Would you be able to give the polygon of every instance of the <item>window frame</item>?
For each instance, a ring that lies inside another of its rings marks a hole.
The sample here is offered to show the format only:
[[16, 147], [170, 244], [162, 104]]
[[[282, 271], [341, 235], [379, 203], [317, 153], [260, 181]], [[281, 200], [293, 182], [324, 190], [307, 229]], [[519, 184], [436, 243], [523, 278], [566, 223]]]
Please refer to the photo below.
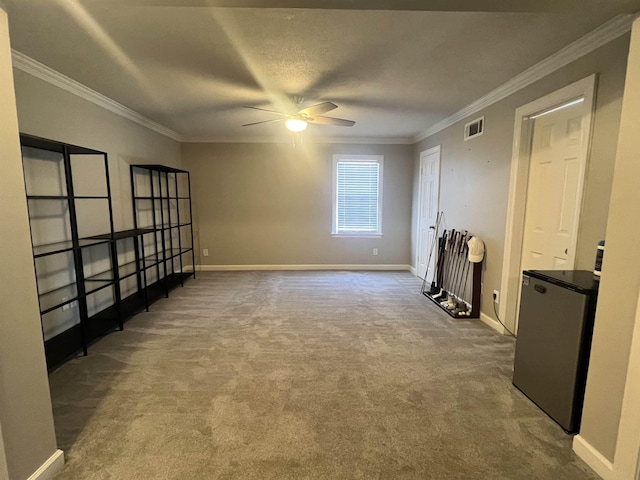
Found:
[[[333, 174], [332, 217], [331, 236], [336, 237], [378, 238], [383, 236], [382, 224], [383, 196], [384, 155], [362, 154], [355, 155], [347, 154], [333, 154]], [[372, 163], [373, 162], [378, 163], [379, 167], [378, 174], [378, 196], [377, 207], [378, 217], [377, 228], [376, 232], [358, 232], [354, 231], [348, 232], [338, 232], [337, 228], [338, 224], [337, 212], [338, 196], [337, 173], [338, 163], [347, 161], [352, 162]]]

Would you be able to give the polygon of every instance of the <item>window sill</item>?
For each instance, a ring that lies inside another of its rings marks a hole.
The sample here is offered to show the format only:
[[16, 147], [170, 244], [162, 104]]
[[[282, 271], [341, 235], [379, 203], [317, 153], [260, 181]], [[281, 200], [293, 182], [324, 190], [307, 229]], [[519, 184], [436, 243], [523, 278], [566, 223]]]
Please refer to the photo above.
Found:
[[380, 238], [384, 235], [381, 232], [380, 234], [374, 233], [365, 233], [361, 234], [353, 233], [332, 233], [331, 235], [332, 237], [341, 238]]

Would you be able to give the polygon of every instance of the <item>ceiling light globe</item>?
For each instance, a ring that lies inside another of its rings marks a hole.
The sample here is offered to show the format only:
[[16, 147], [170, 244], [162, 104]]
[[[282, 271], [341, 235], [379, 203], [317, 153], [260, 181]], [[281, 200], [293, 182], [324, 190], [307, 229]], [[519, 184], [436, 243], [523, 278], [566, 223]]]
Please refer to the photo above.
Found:
[[300, 132], [306, 129], [307, 127], [307, 122], [303, 120], [299, 119], [288, 119], [285, 123], [287, 129], [288, 129], [293, 132]]

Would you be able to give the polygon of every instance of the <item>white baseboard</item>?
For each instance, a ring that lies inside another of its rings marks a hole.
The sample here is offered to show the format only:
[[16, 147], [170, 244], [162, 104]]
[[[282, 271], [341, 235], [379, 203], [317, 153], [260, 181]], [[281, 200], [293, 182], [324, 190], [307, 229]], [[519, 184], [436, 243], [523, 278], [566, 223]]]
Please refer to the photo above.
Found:
[[615, 474], [613, 464], [608, 460], [595, 448], [579, 435], [576, 435], [573, 440], [573, 450], [583, 461], [605, 480], [614, 480]]
[[496, 320], [483, 313], [480, 313], [480, 320], [484, 323], [500, 333], [504, 335], [508, 334], [508, 333], [504, 327]]
[[53, 455], [30, 476], [27, 480], [52, 480], [62, 469], [64, 465], [64, 454], [62, 450], [58, 449]]
[[409, 271], [415, 276], [417, 276], [417, 269], [412, 266], [410, 266]]
[[328, 270], [365, 271], [410, 271], [410, 265], [402, 264], [291, 264], [287, 265], [196, 265], [196, 271], [255, 271], [259, 270], [264, 271], [305, 271]]

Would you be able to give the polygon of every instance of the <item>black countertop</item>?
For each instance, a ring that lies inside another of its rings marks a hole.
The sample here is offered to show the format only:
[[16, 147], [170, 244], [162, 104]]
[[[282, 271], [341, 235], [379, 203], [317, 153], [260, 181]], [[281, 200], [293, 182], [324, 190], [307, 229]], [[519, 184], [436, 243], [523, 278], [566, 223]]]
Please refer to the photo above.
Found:
[[571, 290], [581, 293], [589, 293], [597, 291], [599, 286], [599, 278], [594, 275], [592, 271], [582, 270], [546, 270], [542, 271], [536, 270], [527, 270], [522, 273], [524, 275], [552, 283]]

